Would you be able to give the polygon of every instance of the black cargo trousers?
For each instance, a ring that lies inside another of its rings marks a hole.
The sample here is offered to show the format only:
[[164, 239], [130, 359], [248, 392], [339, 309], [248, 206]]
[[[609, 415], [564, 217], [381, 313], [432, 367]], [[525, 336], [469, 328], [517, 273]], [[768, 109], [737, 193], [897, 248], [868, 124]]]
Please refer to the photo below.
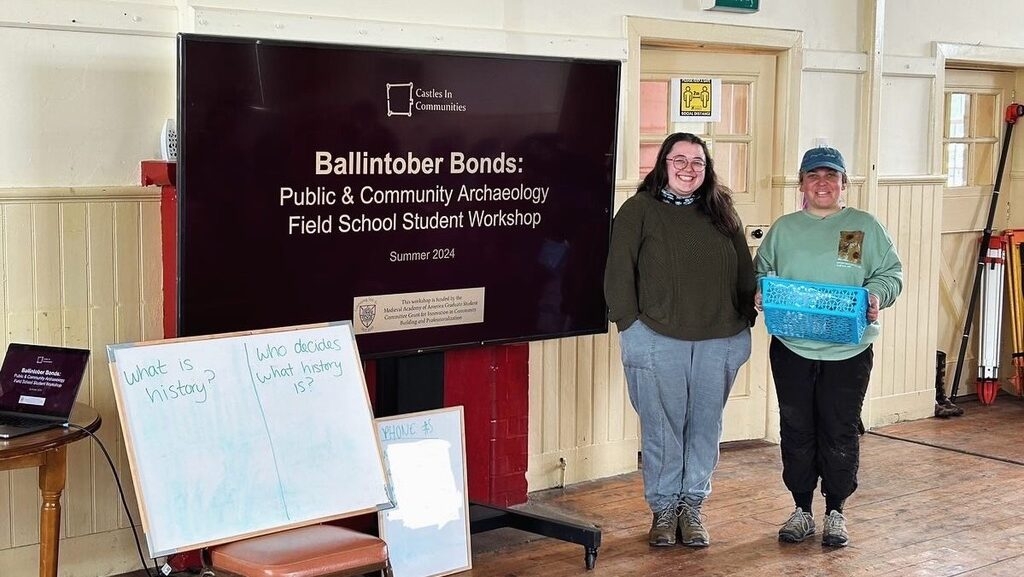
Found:
[[769, 354], [780, 411], [781, 451], [783, 466], [783, 482], [793, 494], [814, 492], [820, 477], [822, 494], [832, 499], [844, 500], [856, 490], [859, 461], [860, 435], [863, 430], [860, 416], [873, 364], [872, 346], [854, 357], [837, 361], [810, 360], [793, 353], [778, 338], [772, 337]]

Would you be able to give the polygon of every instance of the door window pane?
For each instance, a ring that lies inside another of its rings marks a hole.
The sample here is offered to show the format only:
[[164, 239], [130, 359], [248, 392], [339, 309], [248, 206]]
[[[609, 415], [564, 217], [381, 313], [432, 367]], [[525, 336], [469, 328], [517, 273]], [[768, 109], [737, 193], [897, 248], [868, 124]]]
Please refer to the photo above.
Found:
[[949, 96], [947, 110], [947, 137], [952, 138], [961, 138], [967, 136], [966, 125], [970, 95], [962, 93], [951, 93]]
[[947, 145], [945, 159], [945, 170], [947, 174], [947, 186], [951, 187], [966, 186], [967, 183], [965, 171], [966, 163], [967, 145], [962, 143], [953, 143]]
[[990, 186], [994, 184], [994, 176], [996, 165], [994, 156], [995, 152], [995, 145], [990, 143], [976, 143], [971, 146], [969, 157], [969, 162], [970, 170], [968, 182], [974, 186]]
[[713, 155], [715, 170], [720, 183], [724, 184], [737, 193], [748, 191], [747, 175], [748, 159], [748, 145], [744, 143], [733, 143], [717, 141]]
[[665, 134], [667, 130], [668, 106], [669, 95], [668, 90], [669, 84], [665, 81], [640, 81], [640, 134]]
[[656, 144], [642, 144], [640, 145], [639, 172], [641, 177], [646, 176], [648, 172], [652, 169], [657, 158], [657, 155], [660, 148], [660, 143]]
[[997, 109], [997, 99], [996, 95], [988, 94], [975, 94], [972, 99], [973, 121], [971, 133], [975, 138], [994, 137], [998, 136], [998, 127], [1003, 121], [1002, 115]]
[[749, 100], [750, 84], [722, 83], [722, 115], [721, 120], [716, 127], [716, 134], [723, 135], [749, 135], [750, 128], [749, 123]]

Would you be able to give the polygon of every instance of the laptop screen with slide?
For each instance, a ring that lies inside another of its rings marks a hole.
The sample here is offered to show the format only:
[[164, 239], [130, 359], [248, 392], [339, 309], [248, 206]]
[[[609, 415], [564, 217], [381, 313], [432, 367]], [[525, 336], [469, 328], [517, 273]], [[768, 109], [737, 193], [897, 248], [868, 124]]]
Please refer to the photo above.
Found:
[[73, 407], [90, 355], [90, 350], [22, 343], [10, 343], [0, 371], [0, 438], [14, 436], [21, 433], [20, 429], [36, 430], [66, 423]]

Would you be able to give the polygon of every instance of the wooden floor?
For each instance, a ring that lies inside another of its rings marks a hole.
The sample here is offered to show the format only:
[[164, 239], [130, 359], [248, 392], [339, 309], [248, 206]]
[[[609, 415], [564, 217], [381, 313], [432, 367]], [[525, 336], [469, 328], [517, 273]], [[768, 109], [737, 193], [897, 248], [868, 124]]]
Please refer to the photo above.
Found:
[[[1024, 400], [1001, 395], [991, 407], [966, 401], [964, 416], [945, 420], [927, 419], [875, 429], [863, 436], [860, 488], [848, 501], [846, 511], [852, 544], [844, 549], [824, 549], [817, 538], [797, 545], [777, 542], [777, 531], [794, 507], [781, 481], [779, 446], [759, 442], [726, 445], [713, 480], [713, 493], [704, 508], [712, 545], [706, 549], [649, 547], [645, 541], [651, 518], [643, 498], [639, 472], [532, 494], [524, 510], [600, 525], [603, 538], [594, 570], [585, 570], [584, 547], [505, 528], [473, 536], [473, 569], [459, 577], [621, 577], [625, 576], [862, 577], [1020, 577], [1024, 572]], [[823, 500], [817, 495], [814, 510], [820, 530]]]
[[[712, 545], [706, 549], [649, 547], [645, 540], [651, 517], [642, 498], [642, 482], [638, 473], [531, 494], [526, 510], [565, 516], [602, 527], [602, 543], [594, 570], [586, 571], [582, 546], [504, 529], [473, 536], [473, 569], [464, 576], [538, 577], [655, 575], [750, 576], [917, 576], [1019, 577], [1024, 571], [1024, 401], [1004, 395], [989, 407], [973, 402], [962, 403], [966, 415], [946, 420], [927, 419], [880, 428], [863, 436], [860, 487], [845, 506], [852, 544], [844, 549], [822, 548], [819, 538], [795, 545], [777, 542], [777, 530], [793, 510], [792, 500], [781, 482], [779, 447], [761, 443], [726, 445], [713, 480], [713, 493], [704, 508]], [[813, 510], [820, 530], [823, 500], [818, 494]]]

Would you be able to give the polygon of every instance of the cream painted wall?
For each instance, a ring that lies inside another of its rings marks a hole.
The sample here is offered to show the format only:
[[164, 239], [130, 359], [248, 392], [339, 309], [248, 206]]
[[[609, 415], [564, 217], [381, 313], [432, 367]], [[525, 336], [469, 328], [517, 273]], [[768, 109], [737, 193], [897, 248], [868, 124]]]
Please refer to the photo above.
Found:
[[[800, 142], [803, 149], [812, 146], [817, 138], [822, 138], [830, 145], [841, 150], [853, 174], [862, 174], [861, 170], [855, 170], [861, 160], [858, 145], [863, 136], [861, 128], [857, 121], [863, 96], [860, 86], [863, 81], [863, 70], [808, 70], [806, 65], [803, 80], [806, 97], [801, 100], [800, 125]], [[837, 68], [842, 63], [829, 63]]]
[[4, 54], [0, 70], [0, 143], [0, 186], [99, 186], [137, 184], [140, 159], [159, 157], [159, 131], [165, 119], [175, 116], [175, 53], [172, 39], [110, 34], [0, 27], [0, 53]]
[[918, 77], [887, 75], [883, 80], [880, 131], [879, 171], [883, 175], [921, 175], [931, 173], [930, 152], [934, 148], [932, 128], [933, 117], [935, 112], [932, 100], [935, 82], [933, 77]]
[[[801, 63], [782, 91], [800, 104], [791, 113], [781, 101], [778, 130], [794, 136], [778, 139], [772, 184], [781, 210], [791, 210], [799, 153], [820, 137], [845, 150], [859, 182], [851, 201], [876, 211], [891, 229], [908, 264], [910, 286], [895, 309], [887, 311], [867, 413], [869, 425], [930, 415], [936, 326], [945, 321], [933, 317], [937, 296], [937, 215], [942, 208], [935, 128], [945, 58], [1001, 62], [1024, 69], [1024, 39], [1020, 0], [991, 0], [970, 6], [945, 0], [764, 0], [761, 12], [747, 15], [700, 10], [701, 0], [527, 0], [475, 1], [468, 0], [347, 2], [325, 0], [1, 0], [0, 5], [0, 230], [0, 341], [24, 339], [92, 346], [101, 360], [105, 344], [153, 337], [159, 332], [159, 258], [156, 192], [137, 189], [139, 161], [157, 157], [160, 126], [175, 113], [175, 34], [179, 31], [297, 39], [368, 45], [616, 59], [624, 61], [618, 197], [627, 193], [638, 175], [630, 173], [622, 160], [635, 145], [625, 119], [633, 96], [626, 16], [713, 24], [738, 46], [751, 43], [757, 29], [800, 30], [803, 43], [790, 55]], [[605, 476], [635, 467], [636, 425], [623, 393], [616, 338], [613, 334], [531, 344], [530, 489]], [[62, 576], [106, 576], [139, 566], [110, 475], [95, 446], [83, 445], [72, 456], [62, 532]], [[34, 473], [0, 473], [0, 521], [0, 576], [33, 574], [36, 544]], [[123, 447], [105, 368], [98, 362], [90, 374], [89, 400], [101, 406], [105, 424], [101, 432], [127, 479]], [[882, 18], [881, 54], [871, 53], [875, 9]], [[573, 463], [565, 476], [554, 465], [559, 455]], [[1021, 197], [1020, 167], [1008, 195]], [[868, 178], [874, 157], [881, 177]]]
[[900, 56], [934, 56], [933, 42], [950, 42], [970, 45], [1012, 47], [1024, 47], [1024, 3], [1000, 0], [968, 3], [957, 0], [891, 0], [886, 3], [885, 44], [885, 53]]
[[[175, 35], [178, 31], [297, 39], [371, 45], [625, 59], [623, 16], [627, 15], [805, 30], [808, 47], [844, 51], [857, 50], [858, 30], [847, 23], [856, 21], [860, 2], [852, 0], [833, 1], [826, 10], [815, 0], [768, 2], [759, 14], [748, 15], [700, 10], [700, 0], [621, 2], [606, 0], [475, 2], [464, 0], [444, 0], [428, 3], [399, 0], [361, 3], [324, 0], [181, 0], [6, 0], [0, 4], [0, 49], [6, 56], [0, 66], [0, 99], [13, 105], [0, 108], [0, 147], [0, 186], [134, 185], [138, 161], [157, 156], [159, 131], [165, 119], [174, 116]], [[98, 133], [111, 136], [100, 140], [91, 138]]]
[[[901, 81], [894, 81], [883, 93], [882, 110], [887, 119], [900, 120], [882, 125], [883, 145], [890, 154], [883, 154], [879, 160], [880, 169], [885, 175], [938, 173], [942, 168], [935, 143], [935, 127], [925, 130], [941, 113], [942, 102], [935, 102], [931, 99], [942, 90], [941, 71], [947, 57], [955, 61], [962, 54], [965, 62], [993, 64], [1021, 68], [1020, 50], [1024, 50], [1024, 3], [1008, 1], [966, 3], [952, 0], [899, 0], [886, 2], [884, 49], [885, 74], [889, 77], [902, 77]], [[895, 153], [893, 148], [903, 145], [909, 133], [917, 154]], [[939, 44], [966, 48], [962, 51], [943, 49]], [[921, 146], [921, 135], [927, 131], [927, 146]]]

